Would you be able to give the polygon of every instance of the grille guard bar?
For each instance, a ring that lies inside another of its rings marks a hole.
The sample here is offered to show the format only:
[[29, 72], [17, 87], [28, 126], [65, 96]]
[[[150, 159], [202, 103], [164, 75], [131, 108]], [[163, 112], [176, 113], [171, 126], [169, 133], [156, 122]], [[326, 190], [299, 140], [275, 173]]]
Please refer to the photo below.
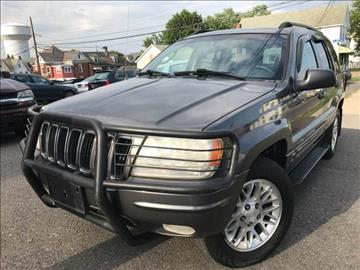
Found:
[[[31, 129], [26, 143], [21, 164], [25, 177], [38, 196], [47, 206], [54, 207], [56, 202], [50, 197], [38, 178], [33, 169], [44, 170], [60, 175], [70, 181], [85, 186], [84, 184], [88, 178], [80, 175], [75, 175], [70, 172], [63, 171], [61, 174], [60, 169], [54, 168], [45, 163], [35, 161], [34, 157], [37, 141], [42, 124], [45, 120], [50, 121], [67, 124], [72, 126], [75, 125], [90, 129], [94, 131], [96, 135], [96, 141], [97, 153], [95, 163], [94, 185], [93, 185], [96, 203], [105, 217], [109, 222], [104, 221], [96, 216], [85, 214], [84, 218], [122, 236], [126, 242], [132, 245], [137, 245], [145, 242], [154, 236], [150, 233], [146, 233], [134, 236], [125, 224], [125, 221], [110, 203], [106, 195], [106, 188], [110, 188], [114, 185], [107, 180], [107, 135], [106, 131], [110, 130], [115, 131], [119, 130], [124, 131], [121, 127], [106, 127], [105, 129], [99, 121], [80, 116], [73, 117], [72, 115], [60, 114], [52, 112], [40, 112], [41, 106], [35, 105], [27, 111], [33, 117]], [[217, 136], [230, 136], [235, 142], [232, 157], [232, 165], [227, 178], [232, 181], [235, 171], [235, 165], [238, 152], [238, 146], [236, 138], [234, 134], [230, 132], [213, 132], [209, 133], [189, 132], [181, 132], [176, 133], [169, 131], [156, 131], [129, 129], [125, 129], [128, 132], [142, 134], [146, 133], [151, 134], [174, 136], [180, 136], [196, 138], [209, 138]], [[125, 182], [120, 185], [129, 188], [134, 188]], [[147, 187], [139, 185], [139, 188], [147, 189]]]

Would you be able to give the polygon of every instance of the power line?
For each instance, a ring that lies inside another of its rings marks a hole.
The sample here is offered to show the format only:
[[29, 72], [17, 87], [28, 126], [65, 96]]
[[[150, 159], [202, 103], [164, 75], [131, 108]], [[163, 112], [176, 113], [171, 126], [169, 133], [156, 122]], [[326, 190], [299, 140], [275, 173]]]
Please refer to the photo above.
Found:
[[[53, 45], [61, 46], [62, 45], [70, 45], [83, 44], [96, 43], [109, 41], [126, 39], [131, 38], [137, 37], [150, 35], [164, 32], [169, 31], [179, 30], [180, 29], [198, 25], [203, 23], [204, 22], [201, 22], [197, 23], [183, 26], [176, 28], [170, 29], [166, 29], [155, 31], [130, 35], [117, 37], [107, 38], [103, 39], [89, 40], [70, 42], [66, 42], [54, 43]], [[306, 1], [301, 1], [303, 2], [295, 3], [290, 3], [292, 4], [285, 6], [288, 7], [293, 6], [305, 3]], [[286, 7], [278, 7], [278, 8], [270, 10], [272, 11], [282, 9]], [[278, 4], [286, 4], [286, 2], [284, 2]], [[291, 2], [292, 1], [287, 1], [287, 2]], [[243, 14], [247, 14], [245, 13], [240, 13]]]
[[32, 46], [28, 48], [18, 52], [14, 53], [8, 56], [16, 56], [28, 51], [29, 51], [33, 48], [35, 47], [33, 46]]
[[[83, 36], [75, 38], [65, 39], [65, 41], [68, 41], [81, 39], [85, 38], [103, 36], [117, 34], [125, 33], [134, 31], [143, 30], [149, 29], [157, 27], [162, 27], [164, 26], [162, 23], [161, 25], [157, 25], [153, 26], [138, 28], [130, 29], [127, 31], [121, 31], [105, 33], [100, 34], [92, 35]], [[52, 41], [61, 41], [61, 39], [55, 39]]]
[[334, 4], [334, 1], [330, 0], [328, 2], [328, 4], [324, 10], [317, 24], [319, 26], [323, 20], [326, 16], [329, 11], [330, 11]]
[[[129, 29], [124, 31], [120, 31], [105, 33], [93, 35], [89, 35], [77, 37], [75, 38], [66, 39], [63, 41], [74, 41], [74, 43], [68, 42], [65, 43], [74, 44], [77, 42], [82, 41], [78, 39], [88, 38], [92, 38], [97, 37], [110, 35], [117, 34], [126, 33], [140, 30], [144, 30], [159, 27], [163, 27], [166, 25], [162, 24], [161, 25], [157, 25], [153, 26], [139, 28]], [[281, 9], [286, 7], [280, 7], [272, 9], [271, 8], [283, 5], [290, 4], [295, 4], [290, 2], [292, 1], [286, 1], [284, 2], [278, 3], [271, 5], [268, 6], [268, 11], [272, 11]], [[254, 9], [250, 9], [239, 13], [244, 15], [249, 13]], [[62, 39], [56, 39], [52, 41], [60, 41], [64, 39]], [[46, 37], [46, 36], [42, 34], [39, 36], [43, 36]], [[305, 2], [307, 1], [302, 1]]]

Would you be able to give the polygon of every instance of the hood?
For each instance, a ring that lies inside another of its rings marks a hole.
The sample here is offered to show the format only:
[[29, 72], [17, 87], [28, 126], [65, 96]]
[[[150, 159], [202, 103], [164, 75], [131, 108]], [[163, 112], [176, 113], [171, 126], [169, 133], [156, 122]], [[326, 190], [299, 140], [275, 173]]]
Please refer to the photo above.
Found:
[[20, 91], [29, 89], [29, 85], [28, 87], [27, 85], [11, 79], [1, 79], [0, 82], [0, 95], [16, 93]]
[[214, 121], [274, 89], [276, 82], [270, 82], [240, 81], [238, 80], [213, 78], [201, 79], [180, 77], [178, 78], [135, 78], [116, 83], [47, 105], [43, 110], [74, 115], [79, 115], [96, 119], [106, 125], [116, 125], [122, 127], [181, 130], [201, 130]]

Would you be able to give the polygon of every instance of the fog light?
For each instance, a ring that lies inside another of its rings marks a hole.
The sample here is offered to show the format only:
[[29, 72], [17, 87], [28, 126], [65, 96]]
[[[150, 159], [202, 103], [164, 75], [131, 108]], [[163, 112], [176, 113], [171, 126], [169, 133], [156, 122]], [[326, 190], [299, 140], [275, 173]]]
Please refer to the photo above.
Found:
[[193, 235], [195, 233], [195, 229], [191, 227], [187, 226], [177, 225], [163, 224], [163, 227], [166, 231], [182, 235], [189, 236]]

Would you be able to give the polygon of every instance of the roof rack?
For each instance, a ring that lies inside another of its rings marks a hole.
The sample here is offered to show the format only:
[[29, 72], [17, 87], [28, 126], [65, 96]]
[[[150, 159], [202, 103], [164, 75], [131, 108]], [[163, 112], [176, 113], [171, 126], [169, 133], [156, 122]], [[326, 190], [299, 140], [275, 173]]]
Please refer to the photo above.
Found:
[[284, 28], [296, 26], [305, 28], [319, 32], [319, 30], [315, 28], [304, 24], [292, 22], [283, 22], [283, 24], [282, 22], [278, 28], [280, 29], [284, 29]]

